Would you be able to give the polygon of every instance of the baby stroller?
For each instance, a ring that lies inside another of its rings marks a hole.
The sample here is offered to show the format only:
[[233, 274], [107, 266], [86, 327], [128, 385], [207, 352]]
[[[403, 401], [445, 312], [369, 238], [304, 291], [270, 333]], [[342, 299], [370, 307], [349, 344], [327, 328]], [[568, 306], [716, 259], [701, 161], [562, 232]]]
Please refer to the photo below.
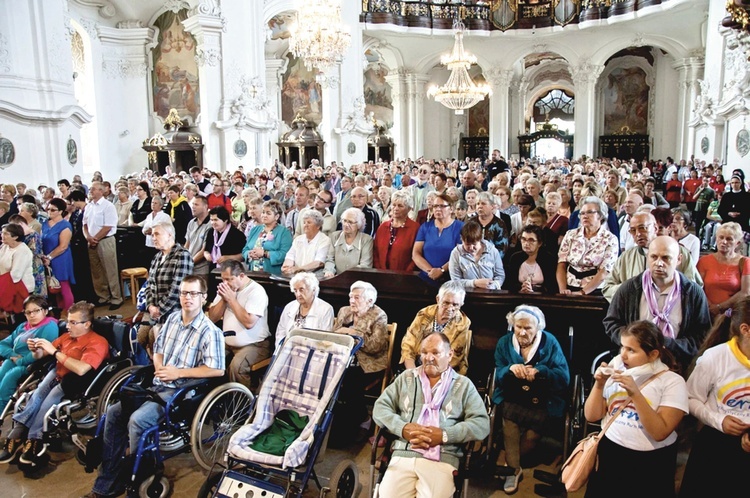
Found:
[[[332, 490], [337, 498], [348, 498], [356, 495], [358, 488], [358, 471], [354, 462], [347, 460], [341, 462], [333, 473], [327, 489], [322, 487], [313, 468], [316, 459], [323, 451], [332, 419], [332, 410], [337, 398], [345, 371], [363, 342], [360, 338], [347, 335], [304, 329], [295, 329], [288, 336], [274, 358], [260, 390], [250, 423], [242, 427], [231, 437], [228, 447], [226, 468], [220, 472], [211, 472], [198, 495], [204, 497], [262, 496], [269, 497], [295, 496], [300, 498], [311, 476], [323, 494]], [[269, 440], [266, 436], [282, 423], [291, 409], [307, 423], [297, 423], [298, 437], [272, 454], [260, 450], [268, 447], [260, 444]]]

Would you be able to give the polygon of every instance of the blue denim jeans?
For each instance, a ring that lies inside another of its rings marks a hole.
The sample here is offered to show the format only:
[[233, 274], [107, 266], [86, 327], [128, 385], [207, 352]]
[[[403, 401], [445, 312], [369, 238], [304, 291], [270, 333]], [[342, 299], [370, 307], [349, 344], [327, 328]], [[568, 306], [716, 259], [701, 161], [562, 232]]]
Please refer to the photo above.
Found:
[[[128, 413], [124, 413], [120, 402], [108, 407], [103, 437], [103, 446], [102, 463], [99, 469], [98, 475], [93, 487], [94, 492], [104, 495], [109, 495], [121, 492], [126, 483], [118, 483], [117, 479], [121, 472], [125, 453], [125, 447], [129, 447], [131, 455], [135, 455], [141, 435], [148, 429], [158, 424], [164, 415], [164, 407], [157, 403], [151, 401], [147, 401], [128, 417]], [[164, 389], [158, 393], [162, 399], [167, 400], [172, 397], [174, 389]]]
[[44, 417], [47, 411], [53, 406], [59, 403], [63, 399], [64, 395], [62, 388], [56, 378], [56, 371], [52, 370], [40, 383], [32, 395], [25, 408], [19, 413], [13, 417], [14, 421], [28, 428], [28, 439], [41, 439], [43, 430]]

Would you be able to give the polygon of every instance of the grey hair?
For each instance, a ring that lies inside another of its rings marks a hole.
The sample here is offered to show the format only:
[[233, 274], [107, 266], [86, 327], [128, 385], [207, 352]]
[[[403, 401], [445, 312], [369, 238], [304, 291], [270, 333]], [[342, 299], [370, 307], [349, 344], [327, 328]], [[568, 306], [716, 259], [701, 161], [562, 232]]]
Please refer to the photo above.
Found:
[[290, 291], [294, 292], [293, 286], [298, 283], [302, 283], [314, 292], [316, 299], [319, 293], [319, 282], [317, 278], [313, 273], [307, 272], [299, 272], [292, 277], [290, 281]]
[[169, 234], [170, 234], [173, 239], [175, 238], [175, 229], [172, 223], [164, 221], [159, 222], [155, 223], [151, 226], [152, 231], [157, 228], [160, 228], [164, 230]]
[[587, 204], [597, 204], [601, 220], [603, 224], [608, 218], [608, 207], [604, 201], [600, 198], [595, 196], [587, 196], [580, 202], [580, 206], [582, 207]]
[[543, 330], [546, 326], [546, 320], [544, 314], [538, 307], [529, 305], [520, 305], [511, 312], [506, 315], [506, 318], [508, 322], [509, 329], [512, 329], [517, 318], [529, 318], [534, 320], [537, 324], [537, 330]]
[[405, 191], [401, 190], [397, 190], [392, 193], [391, 199], [391, 204], [398, 200], [403, 202], [411, 211], [414, 207], [413, 197]]
[[242, 190], [241, 196], [249, 195], [251, 194], [255, 194], [252, 196], [256, 197], [259, 196], [258, 190], [254, 187], [248, 187]]
[[314, 223], [319, 227], [322, 227], [323, 223], [323, 217], [321, 213], [314, 209], [306, 209], [302, 215], [303, 222], [306, 219], [311, 218]]
[[155, 200], [159, 202], [163, 207], [165, 203], [163, 199], [159, 196], [152, 196], [152, 202]]
[[36, 204], [28, 202], [25, 202], [21, 204], [20, 209], [22, 209], [28, 212], [34, 218], [38, 216], [39, 212], [39, 210]]
[[370, 302], [370, 306], [374, 305], [377, 300], [378, 293], [376, 289], [373, 285], [368, 282], [362, 281], [361, 280], [353, 283], [350, 288], [350, 292], [356, 289], [362, 289], [365, 299]]
[[366, 219], [363, 211], [358, 208], [352, 207], [345, 210], [342, 214], [342, 218], [348, 214], [353, 214], [355, 217], [358, 231], [362, 231], [366, 223]]
[[462, 302], [465, 300], [466, 292], [464, 286], [460, 282], [451, 280], [442, 284], [438, 292], [437, 296], [439, 301], [442, 301], [443, 297], [447, 294], [451, 294], [459, 298]]
[[495, 196], [488, 192], [480, 192], [477, 196], [477, 202], [483, 201], [487, 202], [492, 206], [496, 205], [496, 200]]

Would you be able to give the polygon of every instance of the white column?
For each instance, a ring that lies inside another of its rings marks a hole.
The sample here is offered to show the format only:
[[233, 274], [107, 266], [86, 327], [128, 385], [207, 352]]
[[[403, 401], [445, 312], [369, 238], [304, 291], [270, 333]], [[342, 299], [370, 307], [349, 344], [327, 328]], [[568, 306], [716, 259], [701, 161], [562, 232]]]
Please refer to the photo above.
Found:
[[413, 144], [413, 150], [412, 157], [416, 158], [424, 155], [424, 136], [426, 131], [424, 121], [424, 104], [426, 96], [426, 91], [425, 86], [429, 80], [428, 76], [423, 74], [413, 74], [412, 79], [413, 83], [409, 96], [413, 98], [413, 120], [410, 127], [414, 133]]
[[[66, 9], [68, 3], [63, 0], [29, 0], [22, 2], [0, 2], [0, 136], [14, 145], [14, 159], [12, 163], [0, 164], [0, 176], [3, 182], [12, 183], [23, 181], [31, 186], [40, 183], [53, 183], [57, 179], [83, 173], [83, 167], [80, 131], [81, 126], [91, 121], [92, 117], [75, 100], [69, 25]], [[77, 162], [73, 165], [69, 164], [66, 145], [69, 139], [74, 139], [78, 148]]]
[[221, 37], [223, 29], [223, 20], [219, 8], [207, 2], [203, 2], [189, 12], [189, 17], [182, 22], [185, 30], [193, 35], [197, 41], [195, 58], [198, 66], [200, 89], [201, 112], [198, 124], [198, 130], [203, 138], [204, 146], [203, 165], [214, 171], [226, 171], [229, 157], [227, 144], [223, 143], [223, 139], [218, 130], [211, 126], [219, 116], [222, 102], [223, 91], [222, 76], [222, 55]]
[[[269, 97], [271, 112], [276, 116], [281, 116], [282, 110], [281, 97], [282, 79], [288, 63], [288, 59], [270, 59], [265, 61], [265, 78], [267, 93]], [[271, 160], [279, 159], [279, 150], [275, 143], [278, 139], [278, 134], [267, 132], [263, 134], [268, 136], [269, 140], [273, 141], [270, 147], [269, 156]]]
[[483, 73], [492, 88], [492, 95], [490, 98], [490, 116], [489, 143], [490, 151], [497, 148], [507, 158], [510, 154], [509, 131], [509, 89], [513, 76], [513, 70], [509, 69], [497, 69], [493, 68]]
[[693, 139], [690, 134], [689, 123], [692, 107], [699, 92], [699, 86], [698, 81], [703, 75], [704, 61], [702, 57], [692, 57], [675, 61], [672, 66], [678, 73], [678, 96], [677, 119], [675, 160], [687, 159], [694, 149]]
[[[149, 165], [146, 152], [141, 149], [142, 141], [150, 136], [148, 110], [152, 108], [149, 86], [144, 82], [148, 81], [149, 51], [148, 47], [153, 41], [155, 30], [151, 28], [145, 28], [140, 21], [127, 21], [118, 23], [117, 28], [100, 26], [98, 30], [101, 47], [102, 69], [103, 77], [96, 84], [98, 98], [97, 109], [102, 172], [108, 174], [138, 171]], [[106, 98], [107, 95], [127, 95], [127, 99], [116, 99]], [[118, 128], [112, 128], [112, 116], [117, 116]], [[163, 129], [154, 130], [163, 133]]]
[[400, 69], [387, 75], [386, 80], [391, 87], [391, 91], [393, 106], [393, 119], [394, 123], [391, 131], [391, 135], [394, 141], [394, 158], [404, 158], [408, 156], [408, 134], [409, 125], [406, 102], [408, 93], [406, 87], [404, 71]]
[[596, 156], [595, 116], [596, 104], [596, 92], [598, 79], [605, 66], [601, 65], [593, 65], [588, 62], [584, 62], [579, 65], [571, 68], [576, 92], [574, 118], [575, 124], [574, 157], [578, 158], [584, 155], [591, 157]]

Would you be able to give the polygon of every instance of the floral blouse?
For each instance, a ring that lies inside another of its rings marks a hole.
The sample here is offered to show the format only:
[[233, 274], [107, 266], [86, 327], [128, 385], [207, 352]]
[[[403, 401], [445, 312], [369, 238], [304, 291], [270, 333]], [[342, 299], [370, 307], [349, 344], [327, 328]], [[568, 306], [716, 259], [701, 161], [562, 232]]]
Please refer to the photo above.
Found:
[[[609, 273], [613, 268], [618, 256], [618, 241], [616, 236], [610, 232], [605, 222], [594, 237], [587, 239], [584, 234], [584, 227], [581, 226], [566, 233], [560, 246], [558, 257], [558, 263], [568, 263], [569, 267], [579, 272], [583, 272], [603, 268]], [[578, 278], [567, 270], [566, 275], [567, 285], [571, 287], [583, 287], [593, 276]], [[603, 281], [599, 287], [603, 286]]]

